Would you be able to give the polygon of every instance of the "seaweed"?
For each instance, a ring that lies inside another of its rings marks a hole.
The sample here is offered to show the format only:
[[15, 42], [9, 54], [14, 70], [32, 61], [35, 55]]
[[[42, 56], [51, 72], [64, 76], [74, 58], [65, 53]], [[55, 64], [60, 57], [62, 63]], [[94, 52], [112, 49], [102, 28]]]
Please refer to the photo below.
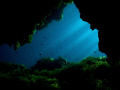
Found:
[[[5, 63], [0, 63], [1, 68], [3, 68], [8, 67], [5, 69], [0, 69], [0, 79], [1, 87], [3, 87], [5, 88], [9, 86], [10, 89], [18, 89], [16, 88], [24, 89], [22, 88], [31, 89], [52, 90], [68, 90], [78, 89], [85, 90], [89, 89], [94, 90], [113, 90], [117, 89], [118, 90], [120, 89], [119, 84], [120, 79], [119, 76], [120, 63], [118, 62], [114, 67], [109, 64], [105, 59], [108, 59], [104, 57], [105, 58], [97, 57], [98, 58], [92, 57], [88, 57], [81, 61], [77, 62], [70, 62], [68, 63], [64, 66], [60, 68], [57, 68], [57, 66], [53, 69], [48, 69], [48, 67], [46, 65], [47, 69], [43, 68], [43, 70], [39, 69], [34, 70], [31, 68], [32, 69], [28, 69], [23, 66], [17, 64]], [[38, 61], [42, 66], [42, 64], [48, 62], [52, 65], [54, 66], [52, 62], [53, 62], [57, 59], [49, 58], [44, 58], [40, 61], [42, 62]], [[63, 60], [65, 64], [65, 59], [64, 59], [61, 57], [60, 57], [56, 60]]]

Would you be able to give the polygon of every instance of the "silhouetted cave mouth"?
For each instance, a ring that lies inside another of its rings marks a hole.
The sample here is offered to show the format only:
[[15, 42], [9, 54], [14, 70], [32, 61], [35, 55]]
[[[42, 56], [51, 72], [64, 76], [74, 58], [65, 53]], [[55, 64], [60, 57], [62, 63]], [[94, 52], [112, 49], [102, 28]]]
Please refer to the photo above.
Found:
[[95, 3], [89, 2], [82, 2], [82, 3], [78, 0], [74, 0], [74, 2], [76, 6], [79, 10], [80, 14], [81, 12], [80, 18], [84, 21], [88, 22], [91, 26], [91, 28], [92, 30], [97, 29], [98, 31], [99, 45], [98, 43], [99, 49], [100, 51], [106, 54], [108, 58], [108, 62], [110, 62], [115, 63], [119, 61], [118, 53], [119, 49], [119, 43], [118, 30], [117, 32], [118, 28], [119, 25], [117, 25], [116, 20], [118, 20], [119, 14], [119, 12], [117, 12], [117, 7], [112, 7], [111, 5], [115, 4], [111, 2], [110, 2], [111, 4], [101, 2], [93, 2]]

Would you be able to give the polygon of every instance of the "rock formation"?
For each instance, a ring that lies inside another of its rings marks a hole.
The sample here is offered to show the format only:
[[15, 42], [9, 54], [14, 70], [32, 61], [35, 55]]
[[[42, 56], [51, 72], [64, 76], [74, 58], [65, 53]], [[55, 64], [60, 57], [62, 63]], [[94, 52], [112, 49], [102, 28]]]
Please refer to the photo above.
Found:
[[116, 3], [111, 1], [107, 2], [100, 1], [99, 3], [99, 1], [89, 2], [85, 0], [86, 1], [81, 2], [78, 0], [74, 0], [74, 2], [77, 8], [79, 9], [80, 13], [80, 18], [84, 21], [88, 22], [91, 26], [89, 27], [93, 30], [95, 29], [99, 30], [98, 33], [99, 41], [98, 46], [99, 44], [99, 50], [107, 55], [109, 63], [110, 62], [115, 62], [119, 61], [118, 57], [119, 49], [119, 35], [118, 37], [119, 31], [118, 32], [119, 26], [117, 21], [119, 21], [119, 15], [117, 1]]

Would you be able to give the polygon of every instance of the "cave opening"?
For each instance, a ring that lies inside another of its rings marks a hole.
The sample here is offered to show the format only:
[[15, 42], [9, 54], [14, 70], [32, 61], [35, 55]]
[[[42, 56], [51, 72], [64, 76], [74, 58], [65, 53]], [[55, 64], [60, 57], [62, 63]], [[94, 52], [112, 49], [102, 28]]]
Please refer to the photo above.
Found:
[[28, 67], [30, 67], [36, 63], [36, 61], [46, 57], [57, 58], [60, 56], [66, 59], [70, 62], [76, 62], [80, 61], [85, 58], [89, 56], [100, 57], [106, 56], [105, 54], [99, 51], [98, 46], [99, 39], [98, 36], [98, 31], [97, 29], [93, 31], [90, 29], [90, 25], [89, 23], [84, 21], [80, 18], [80, 14], [78, 9], [77, 8], [73, 2], [72, 4], [68, 4], [64, 9], [63, 13], [63, 17], [62, 20], [58, 21], [53, 20], [49, 25], [41, 30], [36, 32], [33, 37], [33, 41], [29, 44], [25, 44], [24, 46], [19, 47], [17, 51], [15, 52], [13, 49], [6, 45], [4, 45], [0, 47], [1, 54], [1, 61], [3, 60], [9, 62], [9, 61], [15, 63], [24, 64]]

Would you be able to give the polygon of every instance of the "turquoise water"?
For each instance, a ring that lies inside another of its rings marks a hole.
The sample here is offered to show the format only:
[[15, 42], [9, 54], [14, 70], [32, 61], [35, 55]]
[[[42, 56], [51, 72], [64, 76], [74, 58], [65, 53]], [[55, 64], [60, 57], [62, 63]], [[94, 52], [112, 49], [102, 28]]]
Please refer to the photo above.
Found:
[[37, 60], [39, 60], [46, 57], [57, 58], [60, 56], [66, 59], [70, 62], [76, 62], [81, 60], [89, 56], [99, 57], [106, 56], [105, 54], [99, 51], [98, 46], [99, 39], [98, 38], [98, 31], [96, 30], [92, 31], [90, 28], [90, 24], [81, 20], [80, 18], [80, 14], [78, 10], [74, 4], [68, 4], [63, 13], [63, 19], [59, 21], [54, 21], [54, 20], [45, 28], [41, 30], [36, 32], [34, 35], [33, 40], [31, 44], [27, 44], [23, 46], [22, 46], [16, 51], [14, 51], [14, 49], [5, 44], [1, 46], [0, 47], [0, 61], [10, 62], [20, 64], [25, 64], [28, 68], [35, 64]]

